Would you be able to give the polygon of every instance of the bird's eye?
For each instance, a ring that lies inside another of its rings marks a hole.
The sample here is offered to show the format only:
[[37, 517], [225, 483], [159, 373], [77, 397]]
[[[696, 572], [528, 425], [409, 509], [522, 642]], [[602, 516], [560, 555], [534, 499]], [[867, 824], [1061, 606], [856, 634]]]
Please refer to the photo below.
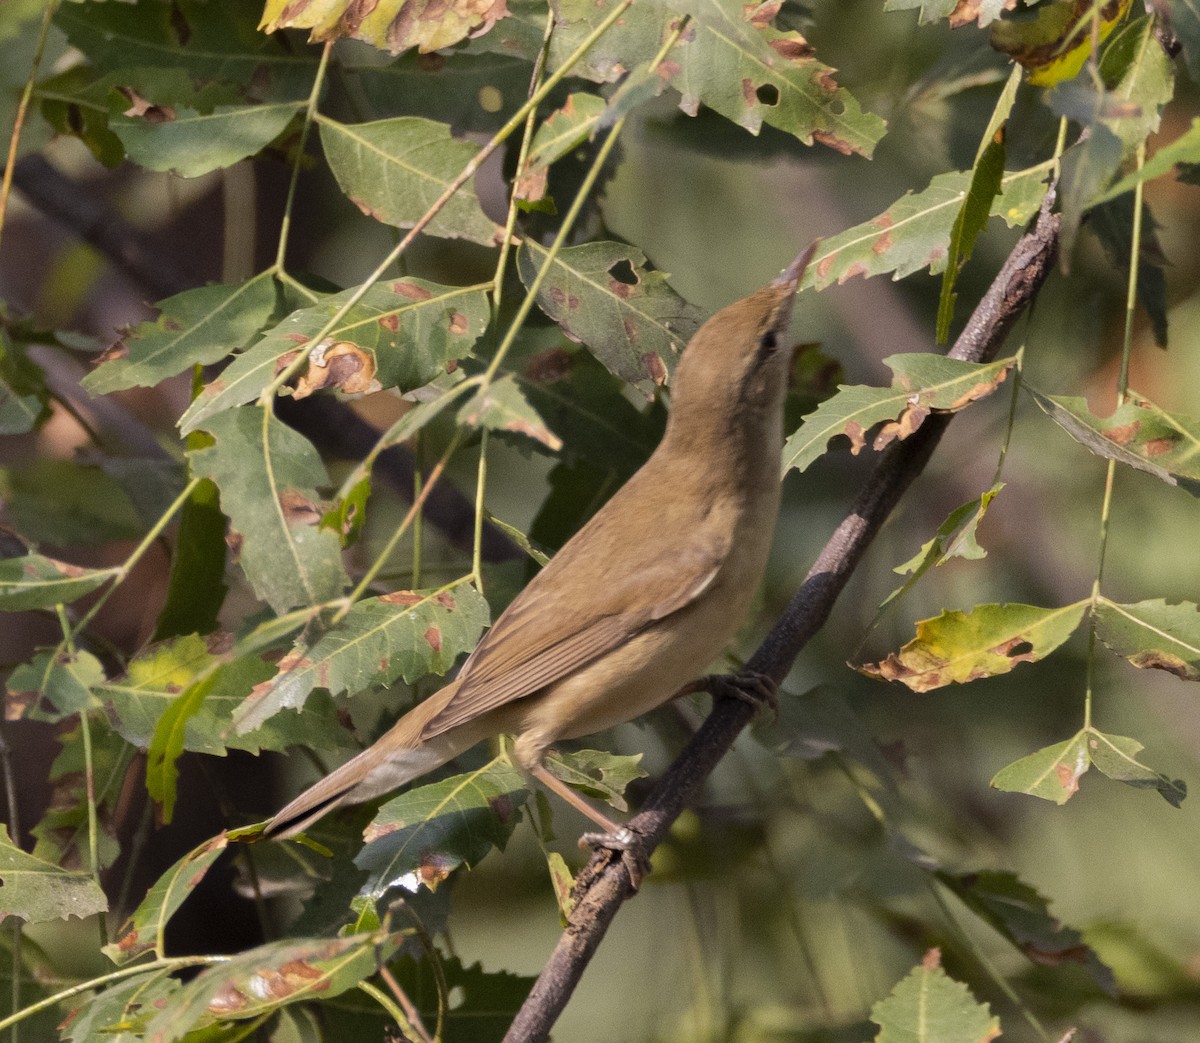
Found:
[[773, 329], [760, 336], [760, 352], [764, 354], [769, 354], [775, 351], [777, 347], [776, 333]]

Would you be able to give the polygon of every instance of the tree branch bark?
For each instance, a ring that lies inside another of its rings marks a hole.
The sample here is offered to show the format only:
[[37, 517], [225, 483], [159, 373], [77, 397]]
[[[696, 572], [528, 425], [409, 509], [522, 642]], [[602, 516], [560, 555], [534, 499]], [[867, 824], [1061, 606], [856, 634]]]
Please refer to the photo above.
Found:
[[[835, 601], [890, 512], [927, 463], [953, 416], [933, 413], [908, 439], [892, 443], [882, 454], [875, 469], [844, 521], [835, 530], [785, 611], [746, 666], [781, 683], [801, 650], [827, 619]], [[609, 851], [599, 850], [580, 873], [576, 888], [577, 902], [562, 937], [506, 1035], [504, 1043], [537, 1043], [545, 1039], [566, 1005], [622, 903], [634, 893], [624, 864]], [[1053, 266], [1059, 239], [1060, 218], [1050, 212], [1055, 192], [1049, 191], [1033, 229], [1020, 239], [974, 312], [948, 356], [962, 361], [985, 362], [994, 357], [1016, 320], [1033, 301]], [[706, 720], [653, 790], [643, 808], [627, 825], [643, 839], [647, 855], [660, 843], [675, 820], [753, 716], [753, 707], [739, 700], [719, 700]]]

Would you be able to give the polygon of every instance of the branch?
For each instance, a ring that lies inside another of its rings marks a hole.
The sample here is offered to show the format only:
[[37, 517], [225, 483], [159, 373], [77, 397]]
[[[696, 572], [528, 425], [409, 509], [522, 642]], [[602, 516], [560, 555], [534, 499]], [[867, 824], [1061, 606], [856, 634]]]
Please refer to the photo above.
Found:
[[[38, 153], [21, 158], [14, 166], [14, 184], [29, 203], [94, 247], [122, 272], [160, 300], [199, 285], [201, 280], [177, 264], [174, 259], [146, 244], [143, 234], [127, 225], [96, 200], [93, 193], [67, 177]], [[314, 396], [301, 404], [289, 399], [277, 399], [277, 416], [312, 441], [325, 456], [359, 461], [376, 442], [380, 433], [344, 403], [327, 396]], [[473, 542], [474, 507], [451, 485], [440, 483], [430, 493], [424, 507], [425, 518], [459, 548], [469, 548]], [[391, 446], [379, 455], [373, 471], [410, 503], [413, 497], [414, 469], [411, 455], [401, 446]], [[496, 526], [484, 521], [481, 555], [489, 563], [523, 558], [523, 552]]]
[[[827, 619], [835, 601], [890, 512], [930, 458], [953, 415], [933, 413], [911, 437], [889, 445], [844, 521], [838, 526], [785, 611], [746, 666], [782, 683], [799, 652]], [[504, 1039], [506, 1043], [537, 1043], [547, 1038], [622, 903], [633, 893], [625, 865], [610, 852], [599, 850], [580, 874], [576, 889], [578, 899], [566, 929]], [[1030, 305], [1053, 266], [1059, 239], [1059, 216], [1050, 212], [1055, 193], [1051, 188], [1033, 229], [1020, 239], [948, 355], [962, 361], [983, 362], [993, 358], [1018, 317]], [[653, 790], [642, 810], [627, 825], [643, 839], [647, 855], [659, 844], [678, 815], [753, 717], [753, 707], [737, 699], [719, 700], [706, 720]]]

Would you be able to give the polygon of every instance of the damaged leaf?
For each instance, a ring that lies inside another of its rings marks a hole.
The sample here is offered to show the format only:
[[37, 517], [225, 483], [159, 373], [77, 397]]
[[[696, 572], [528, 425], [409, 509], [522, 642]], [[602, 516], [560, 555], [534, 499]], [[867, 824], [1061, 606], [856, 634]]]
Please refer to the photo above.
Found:
[[354, 862], [370, 874], [362, 892], [377, 903], [396, 887], [415, 893], [422, 884], [433, 891], [459, 865], [475, 866], [492, 848], [503, 849], [529, 796], [522, 774], [498, 757], [480, 769], [433, 784], [418, 787], [385, 803], [363, 835], [367, 843]]
[[470, 35], [477, 36], [487, 32], [499, 20], [508, 16], [506, 0], [382, 0], [366, 5], [348, 0], [266, 0], [260, 28], [268, 34], [285, 28], [310, 29], [310, 43], [345, 38], [363, 41], [394, 56], [415, 46], [423, 54], [452, 46]]
[[[613, 374], [649, 393], [668, 379], [682, 350], [699, 327], [703, 314], [668, 287], [665, 274], [645, 269], [645, 256], [635, 248], [614, 242], [594, 242], [561, 250], [538, 289], [537, 304], [568, 336], [585, 344]], [[546, 263], [548, 251], [528, 240], [518, 253], [517, 267], [524, 286], [531, 287], [539, 269]]]
[[347, 394], [362, 394], [380, 390], [382, 385], [375, 379], [375, 364], [374, 357], [351, 342], [345, 341], [332, 342], [327, 338], [309, 352], [307, 369], [297, 381], [293, 397], [298, 400], [309, 396], [315, 391], [324, 389], [337, 390]]
[[824, 453], [831, 439], [843, 434], [850, 440], [851, 452], [856, 455], [868, 444], [867, 435], [876, 424], [884, 423], [870, 443], [876, 452], [894, 441], [910, 437], [931, 412], [956, 412], [994, 391], [1017, 360], [1012, 357], [984, 364], [970, 363], [922, 352], [891, 356], [883, 361], [896, 375], [890, 388], [840, 385], [838, 392], [805, 417], [802, 425], [786, 442], [783, 454], [783, 474], [794, 467], [801, 472]]
[[528, 401], [513, 374], [508, 374], [483, 387], [460, 408], [458, 415], [460, 422], [473, 428], [484, 428], [501, 433], [515, 433], [534, 440], [555, 453], [562, 447], [562, 440], [551, 431]]
[[1127, 401], [1106, 418], [1097, 417], [1090, 410], [1085, 399], [1059, 396], [1047, 396], [1029, 389], [1039, 406], [1073, 438], [1095, 454], [1148, 473], [1171, 485], [1178, 486], [1195, 496], [1200, 496], [1200, 420], [1186, 415], [1168, 413], [1133, 390], [1129, 390]]
[[42, 649], [33, 659], [12, 671], [6, 683], [5, 720], [17, 720], [29, 714], [40, 719], [58, 721], [69, 715], [86, 711], [98, 705], [91, 690], [106, 679], [100, 660], [87, 651], [70, 653], [53, 649]]
[[0, 560], [0, 611], [15, 611], [52, 607], [56, 604], [70, 602], [90, 592], [118, 574], [118, 569], [88, 569], [37, 554]]
[[306, 702], [314, 687], [323, 688], [333, 695], [357, 693], [373, 685], [387, 685], [399, 678], [410, 684], [430, 674], [446, 674], [461, 654], [474, 648], [489, 617], [488, 605], [474, 587], [463, 584], [451, 590], [423, 591], [401, 591], [356, 603], [343, 620], [308, 647], [301, 641], [278, 664], [278, 672], [254, 685], [231, 716], [237, 734], [251, 732], [285, 709], [308, 712]]
[[1107, 647], [1139, 668], [1164, 670], [1184, 680], [1200, 681], [1200, 606], [1191, 601], [1172, 605], [1161, 599], [1143, 601], [1135, 604], [1117, 604], [1101, 596], [1095, 615], [1097, 634]]
[[1034, 86], [1050, 86], [1075, 77], [1092, 54], [1094, 45], [1106, 39], [1130, 8], [1130, 0], [1109, 0], [1097, 6], [1095, 0], [1044, 0], [1035, 7], [1023, 9], [996, 22], [991, 26], [990, 39], [992, 47], [1009, 56], [1029, 71], [1028, 82]]
[[0, 922], [15, 916], [29, 923], [40, 923], [72, 917], [84, 918], [104, 911], [109, 907], [104, 894], [90, 874], [68, 870], [24, 852], [9, 837], [7, 825], [0, 823]]
[[1047, 609], [1024, 604], [984, 604], [968, 612], [944, 611], [940, 616], [917, 622], [917, 636], [898, 652], [875, 664], [865, 664], [857, 669], [865, 675], [889, 681], [900, 681], [915, 692], [925, 692], [953, 683], [964, 683], [1009, 672], [1019, 663], [1039, 661], [1063, 643], [1077, 627], [1087, 607], [1086, 600], [1065, 607]]
[[1178, 807], [1187, 794], [1184, 782], [1171, 779], [1140, 763], [1136, 756], [1144, 748], [1136, 739], [1106, 734], [1087, 726], [1069, 740], [1043, 749], [1020, 759], [1004, 768], [993, 777], [991, 785], [1000, 790], [1018, 792], [1063, 804], [1078, 791], [1080, 778], [1094, 765], [1103, 775], [1135, 787], [1156, 789], [1171, 805]]

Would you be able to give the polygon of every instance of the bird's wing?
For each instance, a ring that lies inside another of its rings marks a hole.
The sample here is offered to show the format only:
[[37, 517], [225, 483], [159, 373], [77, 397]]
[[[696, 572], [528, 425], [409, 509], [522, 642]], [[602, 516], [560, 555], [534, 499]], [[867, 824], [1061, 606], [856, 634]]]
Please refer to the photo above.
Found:
[[559, 583], [532, 584], [505, 611], [464, 665], [458, 677], [459, 688], [451, 700], [423, 729], [422, 739], [431, 738], [508, 702], [527, 696], [565, 677], [630, 639], [645, 627], [689, 605], [712, 584], [731, 547], [728, 539], [714, 534], [708, 539], [686, 541], [686, 545], [646, 563], [615, 580], [601, 579], [590, 588], [586, 597], [571, 605], [551, 604], [560, 589]]

